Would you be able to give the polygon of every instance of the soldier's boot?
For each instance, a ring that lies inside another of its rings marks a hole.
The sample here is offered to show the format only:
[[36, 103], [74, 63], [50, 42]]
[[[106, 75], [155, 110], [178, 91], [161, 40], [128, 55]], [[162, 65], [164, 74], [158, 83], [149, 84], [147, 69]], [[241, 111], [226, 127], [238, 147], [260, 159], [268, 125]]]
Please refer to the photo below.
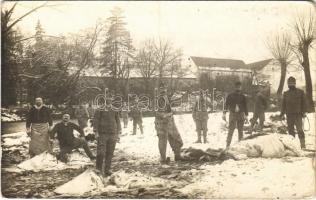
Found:
[[182, 150], [178, 149], [174, 151], [175, 157], [175, 161], [183, 161], [184, 160], [182, 156], [181, 155], [181, 151]]
[[142, 136], [144, 132], [143, 131], [143, 126], [141, 124], [140, 129]]
[[299, 138], [301, 147], [301, 149], [306, 149], [305, 141], [305, 137], [304, 133], [300, 133], [298, 134]]
[[203, 131], [203, 137], [204, 143], [208, 143], [207, 136], [207, 131]]
[[201, 138], [201, 131], [199, 130], [198, 129], [197, 134], [198, 138], [196, 142], [194, 143], [202, 143]]

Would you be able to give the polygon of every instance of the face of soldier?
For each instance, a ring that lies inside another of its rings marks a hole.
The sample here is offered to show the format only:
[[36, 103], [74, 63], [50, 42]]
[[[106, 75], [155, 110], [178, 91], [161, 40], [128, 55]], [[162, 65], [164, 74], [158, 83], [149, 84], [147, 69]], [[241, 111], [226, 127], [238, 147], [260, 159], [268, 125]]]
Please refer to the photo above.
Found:
[[35, 103], [37, 106], [41, 106], [43, 104], [43, 100], [40, 98], [36, 98]]
[[241, 92], [241, 88], [242, 90], [241, 85], [238, 86], [236, 86], [236, 90], [237, 92]]
[[292, 82], [289, 82], [288, 84], [288, 88], [291, 89], [295, 89], [296, 88], [296, 84]]
[[62, 120], [64, 123], [68, 123], [70, 119], [70, 115], [68, 114], [64, 114]]

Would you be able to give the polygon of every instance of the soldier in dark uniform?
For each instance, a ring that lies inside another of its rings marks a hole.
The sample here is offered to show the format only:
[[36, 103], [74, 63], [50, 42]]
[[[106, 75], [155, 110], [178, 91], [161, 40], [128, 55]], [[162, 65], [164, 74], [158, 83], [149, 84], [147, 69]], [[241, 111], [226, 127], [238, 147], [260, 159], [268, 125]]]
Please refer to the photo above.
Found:
[[264, 125], [265, 117], [265, 112], [268, 106], [267, 100], [263, 93], [262, 89], [260, 90], [259, 90], [255, 98], [255, 103], [254, 108], [253, 117], [251, 121], [251, 127], [250, 134], [253, 130], [254, 126], [258, 119], [259, 119], [259, 129], [262, 130]]
[[196, 125], [196, 129], [198, 138], [196, 142], [197, 143], [201, 143], [201, 133], [203, 130], [203, 137], [204, 143], [207, 143], [207, 130], [208, 130], [207, 126], [208, 116], [206, 100], [204, 96], [202, 91], [200, 91], [199, 98], [194, 107], [192, 116]]
[[227, 148], [230, 146], [234, 130], [235, 130], [237, 124], [238, 134], [238, 140], [241, 141], [243, 137], [243, 130], [244, 122], [247, 121], [248, 113], [246, 97], [241, 91], [241, 81], [240, 83], [239, 81], [235, 83], [235, 91], [228, 95], [226, 99], [225, 106], [223, 114], [223, 119], [226, 120], [226, 115], [227, 109], [229, 112], [229, 131], [228, 131], [226, 147]]
[[105, 176], [111, 175], [111, 171], [110, 171], [112, 159], [116, 144], [119, 140], [119, 137], [121, 133], [121, 126], [120, 122], [119, 113], [115, 111], [111, 108], [111, 100], [107, 98], [106, 106], [102, 105], [100, 107], [95, 113], [93, 127], [97, 140], [97, 148], [96, 165], [96, 169], [100, 172]]
[[302, 149], [306, 148], [305, 145], [305, 135], [303, 129], [303, 122], [302, 124], [303, 117], [306, 117], [307, 107], [306, 98], [303, 90], [296, 88], [296, 79], [293, 77], [289, 77], [288, 80], [288, 84], [289, 90], [285, 92], [284, 92], [282, 101], [281, 114], [281, 118], [284, 118], [284, 114], [286, 114], [289, 134], [295, 137], [294, 126], [295, 126], [297, 131], [301, 146]]
[[142, 135], [143, 134], [143, 130], [142, 117], [143, 117], [140, 108], [138, 108], [138, 100], [137, 102], [136, 100], [135, 105], [133, 105], [131, 109], [130, 116], [133, 121], [133, 134], [131, 135], [136, 135], [137, 128], [137, 124], [140, 129]]
[[155, 127], [157, 132], [158, 140], [159, 140], [158, 145], [161, 159], [159, 160], [163, 164], [167, 164], [170, 160], [166, 158], [166, 154], [167, 142], [168, 141], [174, 153], [175, 157], [175, 161], [179, 161], [183, 159], [182, 158], [180, 154], [181, 148], [183, 146], [183, 142], [181, 137], [176, 127], [171, 108], [170, 102], [167, 95], [167, 91], [163, 84], [161, 84], [159, 90], [159, 94], [157, 103], [158, 103], [155, 115]]

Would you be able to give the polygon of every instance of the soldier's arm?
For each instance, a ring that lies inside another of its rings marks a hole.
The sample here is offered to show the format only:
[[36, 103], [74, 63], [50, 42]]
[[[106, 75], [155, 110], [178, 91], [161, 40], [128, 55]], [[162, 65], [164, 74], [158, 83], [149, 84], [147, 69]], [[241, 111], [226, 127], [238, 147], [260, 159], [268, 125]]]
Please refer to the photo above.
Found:
[[245, 111], [245, 115], [248, 116], [248, 112], [247, 103], [247, 99], [245, 95], [243, 95], [244, 100], [243, 101]]
[[47, 109], [48, 120], [49, 126], [52, 126], [53, 125], [52, 114], [52, 110], [48, 108]]
[[85, 137], [83, 129], [80, 128], [77, 124], [71, 123], [70, 122], [71, 127], [80, 133], [80, 137]]
[[301, 108], [303, 113], [301, 114], [304, 114], [308, 112], [307, 105], [307, 99], [305, 94], [303, 90], [302, 92], [302, 96], [301, 99], [302, 97], [301, 105], [302, 103]]
[[122, 133], [121, 132], [121, 126], [119, 114], [116, 112], [115, 115], [115, 119], [117, 124], [118, 134]]
[[231, 97], [232, 96], [228, 95], [225, 102], [224, 107], [224, 112], [225, 114], [228, 110], [228, 108], [231, 102], [230, 103], [231, 99], [230, 101]]
[[31, 118], [32, 114], [31, 113], [33, 112], [33, 108], [31, 108], [28, 113], [27, 115], [26, 124], [26, 128], [30, 128], [31, 124]]
[[286, 109], [286, 99], [285, 101], [286, 97], [286, 94], [284, 93], [282, 98], [281, 109], [281, 115], [282, 117], [285, 113]]
[[93, 130], [97, 132], [98, 130], [99, 122], [100, 118], [99, 120], [100, 116], [100, 111], [98, 110], [96, 110], [94, 114], [94, 118], [93, 116], [94, 120], [93, 123]]
[[58, 124], [56, 124], [52, 130], [51, 130], [49, 134], [51, 139], [54, 139], [55, 137], [55, 135], [58, 129]]

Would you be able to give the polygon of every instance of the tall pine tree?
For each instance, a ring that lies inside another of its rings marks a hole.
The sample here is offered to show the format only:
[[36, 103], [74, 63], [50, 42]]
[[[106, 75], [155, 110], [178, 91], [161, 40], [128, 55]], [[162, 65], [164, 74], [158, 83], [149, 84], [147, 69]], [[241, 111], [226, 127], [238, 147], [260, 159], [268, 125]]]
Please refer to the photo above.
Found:
[[100, 67], [101, 67], [103, 73], [111, 76], [113, 81], [110, 86], [110, 89], [117, 90], [119, 86], [118, 85], [118, 79], [123, 79], [126, 81], [122, 86], [125, 87], [120, 89], [126, 89], [128, 82], [130, 72], [131, 68], [131, 62], [132, 56], [134, 49], [132, 45], [132, 40], [129, 31], [125, 28], [126, 24], [124, 20], [123, 11], [121, 8], [115, 7], [111, 12], [112, 15], [106, 20], [109, 24], [109, 28], [106, 34], [104, 43], [103, 44], [102, 50], [100, 58], [101, 63]]

